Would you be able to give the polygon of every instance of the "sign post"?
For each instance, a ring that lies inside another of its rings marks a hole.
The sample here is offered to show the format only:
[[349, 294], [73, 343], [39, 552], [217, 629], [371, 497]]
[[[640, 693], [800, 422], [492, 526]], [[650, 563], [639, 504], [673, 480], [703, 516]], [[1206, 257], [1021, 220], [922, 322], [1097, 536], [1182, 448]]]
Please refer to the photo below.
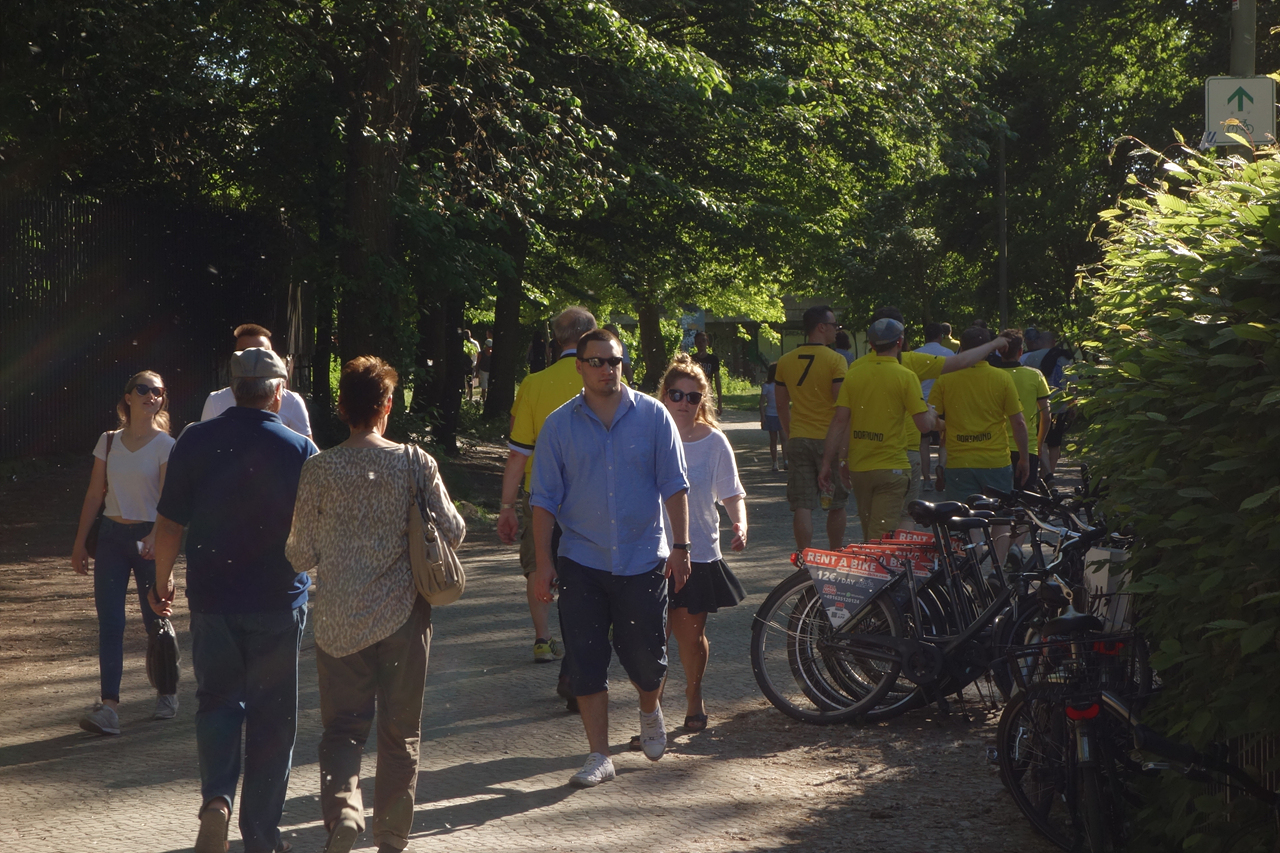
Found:
[[1263, 76], [1246, 77], [1208, 77], [1205, 86], [1205, 128], [1200, 147], [1204, 149], [1216, 146], [1239, 144], [1228, 135], [1236, 134], [1256, 145], [1268, 145], [1276, 143], [1276, 83], [1272, 78]]

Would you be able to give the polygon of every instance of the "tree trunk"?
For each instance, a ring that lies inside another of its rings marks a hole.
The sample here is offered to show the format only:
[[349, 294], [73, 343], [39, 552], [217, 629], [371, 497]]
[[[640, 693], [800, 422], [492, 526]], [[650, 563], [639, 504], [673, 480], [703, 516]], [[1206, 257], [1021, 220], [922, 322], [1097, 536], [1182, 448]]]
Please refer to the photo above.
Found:
[[660, 308], [655, 304], [647, 302], [638, 305], [638, 319], [641, 352], [645, 367], [645, 374], [639, 389], [650, 393], [656, 391], [666, 366], [667, 357], [660, 324]]
[[490, 420], [506, 419], [514, 402], [516, 373], [524, 351], [520, 323], [521, 304], [524, 298], [523, 277], [528, 249], [528, 232], [521, 224], [509, 224], [510, 230], [501, 237], [503, 248], [510, 259], [510, 268], [505, 265], [498, 272], [494, 327], [492, 331], [493, 349], [488, 391], [483, 416]]
[[339, 318], [339, 350], [344, 361], [366, 353], [382, 356], [401, 368], [409, 366], [412, 340], [405, 321], [412, 311], [408, 278], [397, 259], [394, 220], [394, 200], [410, 124], [418, 102], [418, 73], [420, 46], [416, 37], [400, 25], [383, 26], [378, 37], [365, 43], [362, 74], [357, 75], [347, 118], [345, 224], [348, 236], [340, 244], [339, 265], [344, 281]]

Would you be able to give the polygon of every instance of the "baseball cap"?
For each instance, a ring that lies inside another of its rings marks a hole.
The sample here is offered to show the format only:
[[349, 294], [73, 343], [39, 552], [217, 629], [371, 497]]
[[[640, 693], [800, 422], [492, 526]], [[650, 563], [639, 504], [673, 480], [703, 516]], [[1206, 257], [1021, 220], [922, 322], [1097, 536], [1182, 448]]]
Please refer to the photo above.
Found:
[[277, 354], [270, 350], [262, 348], [250, 348], [234, 353], [230, 361], [230, 374], [232, 378], [270, 378], [287, 379], [287, 370], [283, 361]]
[[902, 324], [891, 318], [886, 317], [875, 321], [869, 328], [867, 334], [868, 342], [873, 346], [893, 343], [903, 336], [904, 328]]

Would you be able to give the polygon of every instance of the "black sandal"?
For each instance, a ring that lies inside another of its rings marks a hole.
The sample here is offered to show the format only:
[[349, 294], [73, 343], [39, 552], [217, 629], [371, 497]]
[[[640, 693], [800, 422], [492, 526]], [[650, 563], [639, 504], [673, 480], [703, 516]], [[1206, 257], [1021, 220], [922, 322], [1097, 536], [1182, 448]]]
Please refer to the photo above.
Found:
[[708, 722], [708, 717], [706, 713], [685, 716], [684, 725], [684, 729], [688, 732], [695, 733], [703, 731], [707, 728]]

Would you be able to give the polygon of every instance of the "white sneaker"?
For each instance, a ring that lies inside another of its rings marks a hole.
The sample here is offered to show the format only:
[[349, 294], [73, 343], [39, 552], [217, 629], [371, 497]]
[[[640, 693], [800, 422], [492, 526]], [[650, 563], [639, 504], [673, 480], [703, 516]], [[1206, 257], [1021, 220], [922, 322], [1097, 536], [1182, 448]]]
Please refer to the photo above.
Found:
[[81, 728], [92, 733], [115, 735], [120, 734], [119, 719], [116, 711], [110, 707], [98, 702], [90, 713], [81, 719], [79, 723]]
[[153, 715], [153, 719], [158, 720], [169, 720], [176, 717], [179, 705], [177, 695], [158, 695]]
[[667, 740], [663, 715], [660, 706], [650, 715], [640, 711], [641, 734], [641, 744], [644, 754], [652, 761], [657, 761], [663, 756]]
[[570, 786], [580, 788], [589, 788], [614, 779], [616, 775], [613, 763], [608, 755], [593, 752], [588, 757], [582, 769], [571, 777], [569, 781]]

